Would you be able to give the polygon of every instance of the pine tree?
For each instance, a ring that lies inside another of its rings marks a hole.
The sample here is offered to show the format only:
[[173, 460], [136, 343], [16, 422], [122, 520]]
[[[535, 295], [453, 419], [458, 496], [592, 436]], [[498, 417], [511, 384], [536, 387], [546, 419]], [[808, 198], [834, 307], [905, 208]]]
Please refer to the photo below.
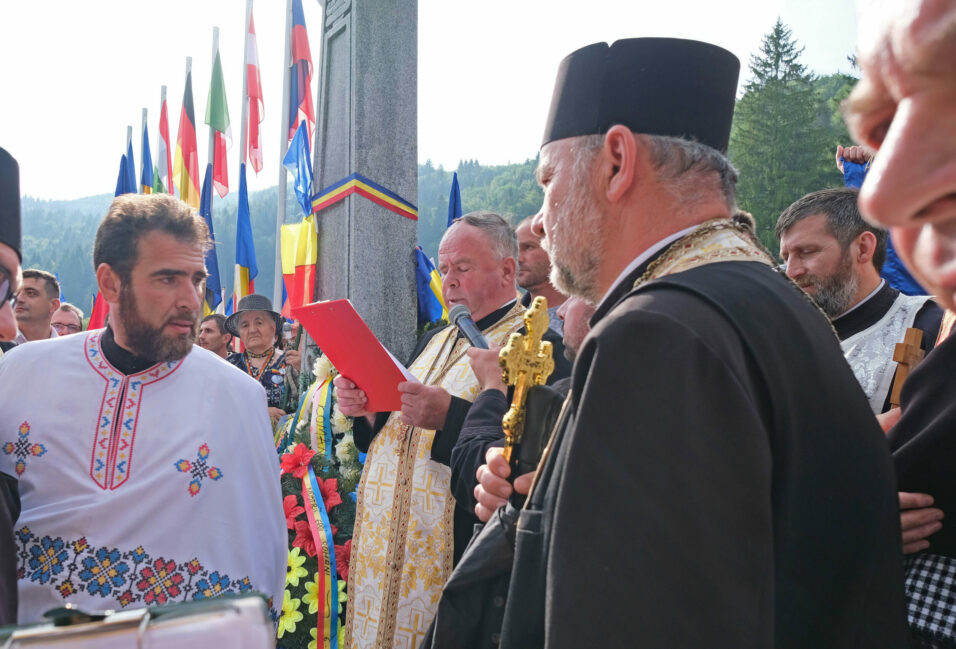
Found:
[[831, 119], [827, 99], [817, 89], [817, 80], [799, 60], [803, 50], [792, 37], [792, 33], [779, 18], [770, 33], [764, 37], [759, 53], [750, 57], [751, 78], [745, 86], [745, 92], [737, 102], [729, 149], [729, 155], [739, 171], [738, 200], [741, 207], [755, 215], [761, 240], [772, 250], [779, 248], [773, 230], [779, 214], [795, 200], [809, 192], [841, 184], [831, 157], [841, 137]]

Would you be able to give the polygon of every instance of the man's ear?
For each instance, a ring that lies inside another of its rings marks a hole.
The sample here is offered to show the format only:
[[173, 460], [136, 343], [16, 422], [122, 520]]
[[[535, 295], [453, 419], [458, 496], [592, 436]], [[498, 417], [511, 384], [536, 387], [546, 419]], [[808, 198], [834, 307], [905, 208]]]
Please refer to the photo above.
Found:
[[856, 258], [854, 261], [861, 264], [871, 264], [876, 249], [877, 241], [876, 237], [871, 231], [865, 231], [858, 236], [855, 242], [857, 245]]
[[622, 125], [616, 125], [611, 127], [605, 136], [604, 146], [602, 150], [602, 160], [606, 165], [601, 169], [607, 184], [604, 190], [607, 200], [612, 203], [621, 200], [633, 185], [639, 176], [638, 167], [640, 163], [639, 146], [633, 133], [626, 127]]
[[96, 277], [99, 290], [105, 300], [109, 303], [117, 303], [121, 291], [122, 285], [120, 278], [110, 265], [104, 262], [99, 265], [96, 270]]
[[51, 317], [59, 308], [61, 303], [59, 299], [55, 298], [51, 300], [51, 309], [50, 313]]
[[516, 273], [517, 263], [515, 259], [511, 257], [507, 257], [502, 261], [505, 284], [514, 284], [516, 277]]

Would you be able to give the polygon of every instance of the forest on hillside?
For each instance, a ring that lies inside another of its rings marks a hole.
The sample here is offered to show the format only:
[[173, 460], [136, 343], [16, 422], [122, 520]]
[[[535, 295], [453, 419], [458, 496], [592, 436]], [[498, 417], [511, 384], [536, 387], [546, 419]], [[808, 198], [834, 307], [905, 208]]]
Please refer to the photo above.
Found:
[[[788, 28], [778, 20], [749, 61], [749, 80], [737, 102], [728, 155], [739, 170], [738, 197], [740, 206], [755, 216], [761, 238], [772, 251], [778, 250], [772, 229], [779, 213], [800, 196], [818, 189], [843, 185], [833, 160], [836, 146], [850, 141], [840, 113], [840, 102], [848, 95], [857, 79], [845, 74], [818, 76], [810, 73], [800, 61], [802, 50]], [[458, 173], [463, 211], [488, 210], [499, 212], [514, 223], [539, 210], [543, 194], [534, 179], [536, 156], [520, 163], [490, 166], [463, 159], [455, 169], [445, 169], [427, 161], [418, 168], [418, 241], [428, 256], [436, 258], [439, 241], [446, 225], [449, 194], [454, 171]], [[38, 267], [59, 274], [65, 299], [87, 311], [96, 288], [91, 255], [95, 231], [113, 196], [105, 194], [69, 201], [46, 201], [28, 197], [23, 200], [24, 268]], [[271, 296], [273, 284], [277, 191], [275, 187], [250, 194], [249, 201], [259, 272], [256, 282], [258, 291]], [[228, 295], [232, 293], [237, 203], [234, 191], [222, 200], [214, 197], [213, 220], [221, 282]], [[288, 221], [299, 216], [289, 183]]]

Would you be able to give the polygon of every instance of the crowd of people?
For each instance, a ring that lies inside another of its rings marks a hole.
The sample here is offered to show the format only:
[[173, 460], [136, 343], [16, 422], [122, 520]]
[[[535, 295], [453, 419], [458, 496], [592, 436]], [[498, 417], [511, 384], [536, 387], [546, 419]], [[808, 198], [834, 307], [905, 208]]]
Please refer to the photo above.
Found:
[[[406, 647], [956, 647], [956, 528], [948, 521], [956, 507], [956, 400], [953, 395], [956, 247], [956, 8], [946, 2], [915, 0], [861, 18], [861, 80], [846, 103], [847, 122], [859, 146], [839, 148], [838, 164], [867, 166], [862, 188], [825, 188], [796, 199], [776, 220], [780, 263], [760, 242], [735, 196], [736, 172], [726, 156], [740, 64], [732, 53], [704, 42], [643, 37], [583, 47], [561, 61], [536, 173], [545, 196], [540, 212], [514, 226], [496, 213], [471, 212], [451, 223], [440, 242], [437, 261], [446, 305], [465, 305], [489, 348], [481, 350], [463, 324], [434, 327], [421, 336], [406, 366], [415, 379], [399, 383], [401, 411], [372, 412], [360, 379], [339, 374], [328, 384], [364, 462], [354, 493], [354, 529], [340, 555], [344, 632], [334, 640], [351, 649]], [[17, 163], [0, 148], [0, 338], [10, 342], [0, 363], [0, 622], [32, 622], [67, 601], [89, 609], [139, 607], [255, 591], [265, 594], [281, 633], [295, 626], [287, 585], [298, 579], [300, 540], [288, 547], [300, 500], [282, 495], [276, 452], [282, 420], [327, 391], [298, 388], [303, 352], [284, 347], [286, 324], [263, 295], [245, 296], [232, 316], [200, 316], [208, 232], [194, 211], [170, 195], [118, 196], [97, 231], [93, 255], [99, 289], [111, 308], [107, 328], [82, 333], [83, 313], [60, 300], [55, 275], [21, 268]], [[503, 378], [498, 350], [522, 333], [550, 344], [555, 366], [544, 385], [517, 389]], [[909, 295], [882, 276], [889, 240], [925, 294]], [[508, 405], [519, 390], [525, 402], [524, 434], [513, 458], [505, 447]], [[545, 331], [530, 331], [526, 312], [538, 296], [548, 299]], [[70, 390], [37, 389], [54, 382]]]

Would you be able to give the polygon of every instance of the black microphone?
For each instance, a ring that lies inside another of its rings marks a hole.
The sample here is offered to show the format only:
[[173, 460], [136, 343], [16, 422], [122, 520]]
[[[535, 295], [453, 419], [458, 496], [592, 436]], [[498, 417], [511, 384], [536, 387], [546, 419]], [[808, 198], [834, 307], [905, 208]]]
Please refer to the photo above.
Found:
[[449, 320], [456, 325], [461, 333], [469, 342], [473, 347], [483, 349], [488, 349], [488, 345], [484, 337], [476, 325], [467, 306], [463, 304], [455, 304], [449, 311]]

